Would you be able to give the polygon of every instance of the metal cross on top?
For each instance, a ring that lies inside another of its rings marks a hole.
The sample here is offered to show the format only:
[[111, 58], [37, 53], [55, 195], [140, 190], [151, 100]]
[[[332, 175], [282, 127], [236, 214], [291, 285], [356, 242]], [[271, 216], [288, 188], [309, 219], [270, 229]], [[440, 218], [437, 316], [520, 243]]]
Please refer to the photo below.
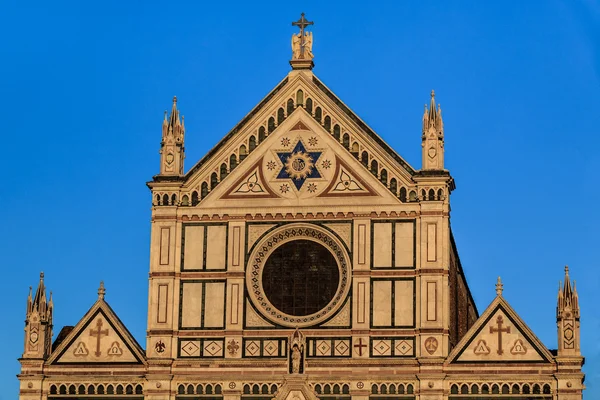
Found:
[[308, 21], [305, 17], [305, 13], [301, 13], [301, 18], [297, 21], [292, 23], [293, 26], [298, 26], [300, 29], [300, 57], [302, 58], [304, 57], [305, 39], [304, 30], [307, 26], [314, 25], [314, 21]]

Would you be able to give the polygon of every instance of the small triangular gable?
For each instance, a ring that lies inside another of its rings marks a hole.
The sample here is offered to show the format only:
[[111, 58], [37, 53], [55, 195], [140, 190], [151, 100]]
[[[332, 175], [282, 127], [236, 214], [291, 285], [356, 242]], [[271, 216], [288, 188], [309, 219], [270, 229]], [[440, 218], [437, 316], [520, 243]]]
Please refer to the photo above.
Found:
[[551, 362], [552, 355], [501, 296], [498, 296], [453, 350], [447, 359], [451, 362], [508, 362], [512, 361], [519, 362]]
[[116, 315], [104, 300], [98, 300], [52, 354], [49, 360], [50, 364], [75, 363], [115, 363], [140, 364], [144, 362], [144, 354], [142, 349], [121, 322]]
[[298, 108], [279, 128], [266, 138], [264, 143], [252, 153], [244, 163], [237, 168], [215, 188], [199, 206], [208, 208], [217, 207], [236, 206], [238, 201], [240, 206], [248, 207], [253, 205], [261, 207], [268, 205], [312, 206], [356, 204], [355, 198], [369, 196], [369, 205], [396, 205], [400, 202], [395, 196], [336, 140], [302, 108]]

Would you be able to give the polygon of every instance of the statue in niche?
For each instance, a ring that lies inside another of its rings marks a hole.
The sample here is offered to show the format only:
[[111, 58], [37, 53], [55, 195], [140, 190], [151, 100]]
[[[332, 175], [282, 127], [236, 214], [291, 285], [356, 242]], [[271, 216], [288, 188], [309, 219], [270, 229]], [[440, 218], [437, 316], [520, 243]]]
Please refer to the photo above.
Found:
[[293, 60], [304, 59], [313, 59], [312, 47], [313, 39], [312, 32], [304, 32], [304, 34], [300, 33], [292, 35], [292, 40]]
[[303, 365], [304, 353], [304, 336], [297, 328], [291, 339], [290, 349], [291, 365], [291, 374], [299, 374], [304, 372]]

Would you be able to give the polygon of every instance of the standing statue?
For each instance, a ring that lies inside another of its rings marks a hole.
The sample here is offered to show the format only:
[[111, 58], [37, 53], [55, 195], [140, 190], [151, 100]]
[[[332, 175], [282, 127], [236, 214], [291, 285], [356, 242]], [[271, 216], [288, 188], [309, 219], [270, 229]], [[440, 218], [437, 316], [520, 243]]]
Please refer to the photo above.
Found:
[[304, 336], [297, 328], [291, 339], [290, 351], [291, 357], [291, 372], [294, 374], [298, 374], [303, 372], [302, 363], [303, 363], [304, 341]]
[[[314, 56], [312, 52], [312, 47], [313, 39], [312, 32], [304, 32], [304, 40], [302, 40], [302, 34], [300, 33], [292, 35], [292, 39], [291, 43], [292, 45], [293, 55], [292, 59], [296, 60], [299, 59], [312, 59]], [[302, 51], [302, 47], [304, 47], [304, 51]]]
[[295, 344], [292, 348], [292, 373], [296, 374], [300, 373], [301, 354], [302, 350], [300, 349], [299, 345]]

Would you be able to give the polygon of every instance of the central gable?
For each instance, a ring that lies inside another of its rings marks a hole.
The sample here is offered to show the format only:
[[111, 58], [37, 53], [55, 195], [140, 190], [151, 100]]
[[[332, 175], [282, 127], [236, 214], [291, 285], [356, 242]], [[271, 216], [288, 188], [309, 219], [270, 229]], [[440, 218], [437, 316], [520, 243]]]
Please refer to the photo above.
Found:
[[[219, 199], [272, 197], [290, 199], [299, 198], [293, 194], [306, 193], [309, 187], [311, 195], [321, 196], [333, 178], [346, 187], [345, 193], [379, 196], [379, 189], [375, 186], [384, 187], [391, 196], [405, 202], [408, 197], [416, 198], [414, 170], [328, 89], [310, 73], [303, 71], [293, 71], [290, 75], [273, 91], [196, 165], [185, 176], [181, 193], [182, 205], [196, 205], [215, 200], [214, 191], [226, 181], [233, 186], [228, 193], [220, 192]], [[308, 174], [303, 179], [295, 178], [291, 184], [294, 190], [286, 190], [286, 186], [263, 188], [264, 179], [270, 180], [275, 173], [279, 180], [284, 179], [286, 172], [296, 174]], [[298, 156], [306, 153], [311, 159], [299, 159], [293, 157], [297, 164], [311, 165], [310, 171], [281, 168], [295, 150], [302, 150]], [[237, 174], [238, 167], [253, 168], [260, 159], [254, 155], [259, 150], [263, 156], [262, 163], [269, 163], [271, 170], [248, 171], [248, 176]], [[340, 192], [343, 186], [332, 185], [330, 192]], [[350, 168], [356, 176], [367, 172], [368, 178], [353, 178]], [[238, 182], [230, 182], [229, 174], [235, 174]], [[271, 139], [277, 135], [277, 142]]]
[[297, 108], [248, 158], [246, 162], [238, 168], [211, 192], [200, 206], [210, 208], [214, 207], [257, 206], [291, 206], [356, 205], [356, 198], [369, 197], [369, 205], [397, 205], [400, 201], [336, 140], [302, 108]]

